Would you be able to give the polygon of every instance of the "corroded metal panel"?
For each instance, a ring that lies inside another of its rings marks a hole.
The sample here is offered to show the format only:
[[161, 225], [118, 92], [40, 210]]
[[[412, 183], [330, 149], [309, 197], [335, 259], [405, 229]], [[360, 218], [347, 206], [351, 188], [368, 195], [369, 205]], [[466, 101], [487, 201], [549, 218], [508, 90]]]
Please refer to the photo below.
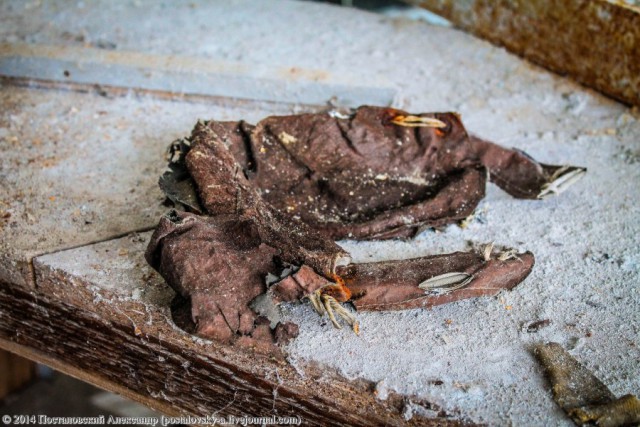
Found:
[[545, 67], [562, 74], [567, 74], [579, 82], [629, 104], [640, 105], [640, 7], [627, 2], [603, 0], [569, 0], [565, 1], [549, 0], [518, 1], [504, 0], [407, 0], [411, 3], [416, 4], [442, 15], [458, 26]]

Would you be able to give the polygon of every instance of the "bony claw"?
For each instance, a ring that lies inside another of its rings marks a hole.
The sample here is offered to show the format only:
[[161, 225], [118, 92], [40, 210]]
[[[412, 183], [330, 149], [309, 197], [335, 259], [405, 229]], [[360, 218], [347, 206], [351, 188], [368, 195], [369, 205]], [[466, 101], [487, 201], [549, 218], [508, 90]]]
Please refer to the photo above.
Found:
[[563, 166], [553, 173], [546, 184], [543, 185], [540, 192], [537, 197], [539, 199], [545, 199], [551, 196], [561, 194], [578, 181], [587, 173], [585, 168], [569, 166]]
[[326, 312], [334, 327], [342, 330], [342, 326], [336, 318], [336, 314], [350, 325], [355, 333], [359, 336], [359, 324], [354, 315], [341, 305], [342, 302], [350, 301], [352, 295], [350, 290], [338, 276], [335, 276], [336, 283], [322, 287], [311, 294], [308, 297], [316, 312], [321, 316]]
[[411, 127], [426, 127], [443, 128], [447, 126], [447, 124], [440, 120], [434, 118], [417, 116], [411, 115], [396, 115], [391, 121], [392, 123], [400, 126]]

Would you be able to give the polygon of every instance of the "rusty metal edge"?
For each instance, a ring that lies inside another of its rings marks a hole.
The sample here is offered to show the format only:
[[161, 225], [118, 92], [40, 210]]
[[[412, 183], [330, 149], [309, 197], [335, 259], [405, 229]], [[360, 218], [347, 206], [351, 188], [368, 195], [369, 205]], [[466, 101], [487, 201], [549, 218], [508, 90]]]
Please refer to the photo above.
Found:
[[607, 0], [568, 0], [559, 2], [550, 0], [535, 0], [528, 2], [516, 2], [504, 0], [404, 0], [409, 3], [425, 8], [444, 17], [460, 28], [500, 46], [535, 63], [562, 75], [567, 75], [578, 82], [626, 104], [640, 106], [640, 8], [619, 1]]

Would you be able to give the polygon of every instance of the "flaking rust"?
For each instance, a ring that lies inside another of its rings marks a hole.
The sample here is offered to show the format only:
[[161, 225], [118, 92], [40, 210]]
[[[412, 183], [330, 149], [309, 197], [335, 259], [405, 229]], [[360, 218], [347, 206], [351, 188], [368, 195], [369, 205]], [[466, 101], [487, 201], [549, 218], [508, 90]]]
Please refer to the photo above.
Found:
[[327, 314], [337, 328], [343, 320], [358, 332], [356, 317], [339, 303], [351, 302], [357, 310], [391, 310], [425, 307], [493, 293], [516, 286], [531, 272], [534, 262], [533, 254], [494, 250], [491, 244], [482, 250], [424, 257], [415, 259], [361, 264], [351, 264], [349, 254], [334, 243], [334, 238], [383, 239], [413, 236], [426, 227], [438, 227], [462, 220], [472, 214], [484, 194], [488, 179], [516, 198], [538, 199], [562, 192], [586, 172], [583, 167], [542, 165], [521, 151], [507, 149], [468, 134], [456, 113], [412, 114], [397, 109], [364, 106], [347, 114], [336, 112], [269, 117], [254, 125], [243, 122], [199, 121], [190, 136], [171, 145], [169, 170], [160, 178], [160, 186], [171, 201], [189, 212], [174, 212], [161, 219], [147, 250], [147, 260], [185, 300], [190, 321], [196, 335], [272, 350], [276, 338], [286, 341], [296, 334], [296, 325], [279, 323], [277, 303], [308, 298], [319, 314]]

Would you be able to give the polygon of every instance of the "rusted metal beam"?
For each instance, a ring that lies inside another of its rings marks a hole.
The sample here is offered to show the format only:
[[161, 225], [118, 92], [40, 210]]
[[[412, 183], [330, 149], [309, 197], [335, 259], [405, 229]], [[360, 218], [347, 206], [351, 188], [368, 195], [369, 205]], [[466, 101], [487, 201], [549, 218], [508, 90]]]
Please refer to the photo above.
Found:
[[640, 7], [623, 1], [603, 0], [435, 0], [407, 0], [407, 2], [426, 8], [452, 21], [454, 25], [488, 40], [551, 70], [568, 75], [580, 83], [598, 90], [625, 103], [640, 106]]

